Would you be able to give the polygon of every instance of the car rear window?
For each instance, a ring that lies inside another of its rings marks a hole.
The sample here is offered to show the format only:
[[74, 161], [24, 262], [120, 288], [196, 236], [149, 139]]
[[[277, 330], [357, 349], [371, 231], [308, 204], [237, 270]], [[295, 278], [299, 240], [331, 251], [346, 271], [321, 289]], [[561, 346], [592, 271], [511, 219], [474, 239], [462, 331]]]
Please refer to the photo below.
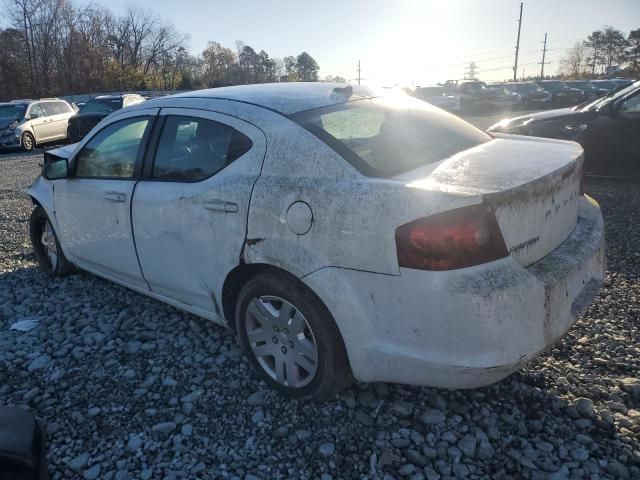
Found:
[[324, 141], [362, 173], [368, 176], [385, 178], [401, 174], [419, 167], [445, 159], [461, 151], [474, 147], [491, 139], [489, 135], [476, 127], [457, 117], [420, 100], [407, 96], [397, 96], [360, 100], [300, 113], [290, 117]]

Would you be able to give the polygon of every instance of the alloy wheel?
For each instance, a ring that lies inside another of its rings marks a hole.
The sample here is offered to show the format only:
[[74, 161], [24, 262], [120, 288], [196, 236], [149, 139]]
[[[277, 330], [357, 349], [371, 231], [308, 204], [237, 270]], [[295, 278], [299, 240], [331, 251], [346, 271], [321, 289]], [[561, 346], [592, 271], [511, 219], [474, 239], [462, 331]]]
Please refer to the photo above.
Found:
[[274, 296], [260, 296], [252, 299], [249, 303], [245, 316], [245, 325], [249, 345], [259, 364], [272, 379], [282, 385], [291, 388], [301, 388], [309, 384], [315, 376], [318, 369], [318, 347], [310, 326], [303, 314], [291, 303], [281, 298]]
[[43, 227], [41, 238], [41, 243], [45, 253], [50, 263], [52, 271], [55, 271], [58, 261], [58, 257], [57, 246], [54, 232], [52, 227], [49, 221], [45, 219], [44, 229]]

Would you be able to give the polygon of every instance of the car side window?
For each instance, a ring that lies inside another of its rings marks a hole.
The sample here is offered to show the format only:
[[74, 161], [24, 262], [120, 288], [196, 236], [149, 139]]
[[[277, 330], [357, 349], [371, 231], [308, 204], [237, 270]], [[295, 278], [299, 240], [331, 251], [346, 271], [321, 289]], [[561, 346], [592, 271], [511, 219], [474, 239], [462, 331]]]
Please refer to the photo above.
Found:
[[181, 116], [168, 116], [163, 127], [155, 156], [152, 174], [153, 179], [180, 181], [198, 181], [203, 180], [215, 174], [248, 151], [252, 146], [251, 140], [243, 134], [229, 126], [215, 121], [200, 118]]
[[625, 116], [629, 116], [638, 117], [640, 114], [640, 93], [634, 96], [625, 100], [620, 106], [618, 111], [621, 115]]
[[59, 111], [58, 113], [62, 113], [65, 114], [70, 112], [71, 111], [71, 107], [65, 102], [61, 102], [56, 102], [56, 106]]
[[149, 119], [145, 117], [135, 117], [113, 123], [98, 132], [82, 149], [75, 158], [76, 162], [75, 171], [76, 177], [102, 178], [133, 178], [134, 168], [141, 144], [149, 124]]
[[36, 118], [35, 116], [39, 117], [43, 117], [45, 115], [44, 114], [39, 104], [33, 104], [29, 112], [29, 118]]

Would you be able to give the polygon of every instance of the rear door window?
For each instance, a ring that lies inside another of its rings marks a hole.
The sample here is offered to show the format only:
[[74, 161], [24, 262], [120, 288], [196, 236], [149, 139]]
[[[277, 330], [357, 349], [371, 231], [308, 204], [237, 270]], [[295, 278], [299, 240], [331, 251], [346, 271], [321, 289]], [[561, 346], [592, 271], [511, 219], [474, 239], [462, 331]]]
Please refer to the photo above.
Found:
[[171, 115], [167, 117], [161, 133], [153, 165], [152, 174], [153, 179], [191, 182], [203, 180], [212, 176], [221, 170], [248, 151], [252, 146], [251, 140], [243, 134], [228, 125], [202, 118]]
[[396, 98], [381, 98], [353, 101], [330, 107], [312, 110], [291, 116], [291, 118], [313, 133], [339, 153], [364, 175], [376, 177], [389, 177], [401, 174], [427, 164], [434, 163], [490, 140], [490, 136], [478, 128], [455, 116], [417, 99], [405, 96]]

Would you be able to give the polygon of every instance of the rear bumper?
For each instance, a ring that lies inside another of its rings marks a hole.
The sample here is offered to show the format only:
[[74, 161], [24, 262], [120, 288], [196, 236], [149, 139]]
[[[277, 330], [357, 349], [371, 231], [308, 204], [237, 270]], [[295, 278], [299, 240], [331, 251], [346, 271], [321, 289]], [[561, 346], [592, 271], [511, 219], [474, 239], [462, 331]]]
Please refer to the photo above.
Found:
[[605, 267], [604, 227], [600, 210], [596, 202], [586, 197], [580, 199], [578, 222], [570, 236], [550, 254], [526, 268], [509, 258], [479, 266], [447, 272], [433, 272], [405, 269], [397, 276], [334, 268], [321, 269], [303, 279], [321, 297], [334, 316], [344, 338], [354, 376], [361, 381], [383, 381], [451, 388], [468, 388], [482, 386], [501, 380], [560, 339], [597, 294], [604, 277]]

